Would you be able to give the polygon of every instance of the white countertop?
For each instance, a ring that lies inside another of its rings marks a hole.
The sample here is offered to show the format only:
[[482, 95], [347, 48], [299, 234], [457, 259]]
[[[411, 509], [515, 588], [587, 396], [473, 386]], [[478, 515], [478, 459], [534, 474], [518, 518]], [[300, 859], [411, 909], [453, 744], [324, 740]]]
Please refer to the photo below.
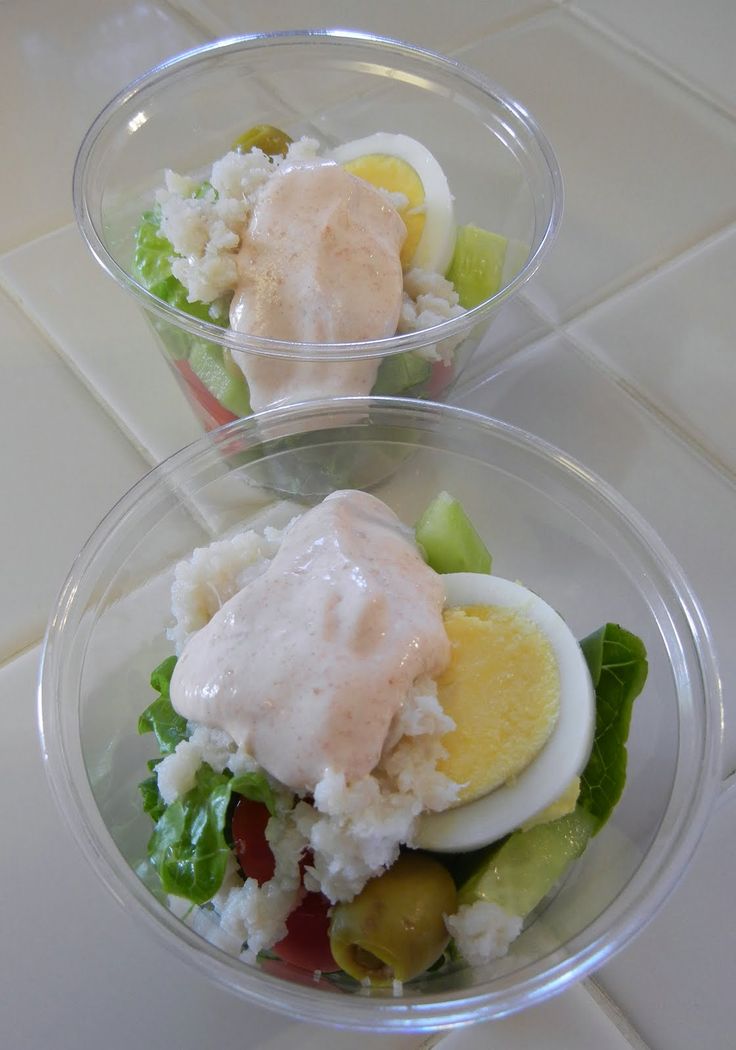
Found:
[[[35, 689], [40, 644], [48, 613], [74, 555], [104, 513], [151, 465], [199, 434], [198, 426], [170, 377], [136, 308], [95, 265], [72, 224], [71, 173], [76, 147], [98, 109], [129, 80], [165, 57], [220, 35], [315, 25], [353, 25], [456, 54], [500, 83], [535, 114], [558, 153], [567, 189], [561, 236], [537, 276], [495, 326], [510, 355], [487, 377], [478, 360], [453, 397], [456, 402], [531, 430], [565, 450], [611, 483], [649, 520], [681, 563], [710, 622], [723, 680], [726, 708], [723, 777], [736, 769], [736, 648], [733, 644], [736, 510], [736, 125], [736, 5], [730, 0], [617, 0], [454, 0], [280, 0], [64, 0], [0, 0], [0, 108], [4, 154], [0, 232], [0, 480], [4, 497], [0, 536], [6, 555], [0, 582], [0, 697], [9, 731], [2, 762], [0, 1041], [8, 1050], [230, 1046], [260, 1049], [430, 1046], [425, 1037], [362, 1037], [295, 1025], [206, 986], [133, 923], [78, 856], [55, 811], [44, 779], [36, 730]], [[736, 978], [736, 920], [732, 904], [736, 849], [736, 791], [720, 804], [679, 887], [644, 932], [588, 984], [518, 1017], [441, 1038], [442, 1050], [649, 1046], [655, 1050], [723, 1050], [734, 1045], [732, 996]], [[601, 988], [613, 1001], [599, 1008]]]

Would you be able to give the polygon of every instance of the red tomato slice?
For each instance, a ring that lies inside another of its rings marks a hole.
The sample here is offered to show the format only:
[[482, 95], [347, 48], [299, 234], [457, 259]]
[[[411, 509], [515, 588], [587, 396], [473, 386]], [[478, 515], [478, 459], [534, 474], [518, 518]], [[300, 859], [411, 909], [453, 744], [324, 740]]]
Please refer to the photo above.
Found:
[[330, 950], [329, 935], [329, 919], [327, 914], [331, 902], [320, 892], [308, 892], [299, 905], [291, 914], [287, 920], [287, 936], [275, 945], [273, 949], [282, 960], [300, 969], [310, 971], [319, 970], [327, 973], [339, 970]]
[[438, 361], [433, 364], [428, 381], [427, 388], [427, 397], [434, 398], [443, 391], [445, 387], [449, 384], [454, 375], [454, 370], [451, 365], [446, 365], [443, 361]]
[[203, 422], [208, 430], [219, 426], [237, 419], [238, 417], [220, 404], [199, 378], [185, 359], [177, 359], [173, 363], [183, 377], [189, 393], [204, 416]]
[[275, 861], [264, 831], [269, 819], [269, 811], [264, 803], [247, 799], [241, 796], [235, 806], [232, 819], [231, 828], [237, 859], [246, 877], [255, 878], [260, 886], [272, 878], [275, 870]]
[[[330, 950], [328, 909], [330, 901], [320, 892], [307, 892], [286, 921], [287, 934], [273, 949], [283, 961], [301, 969], [309, 971], [320, 970], [327, 973], [339, 970]], [[237, 859], [246, 877], [255, 878], [260, 886], [274, 876], [275, 861], [265, 833], [270, 814], [265, 804], [239, 797], [233, 811], [231, 830]], [[303, 878], [305, 866], [314, 862], [310, 850], [300, 859], [300, 870]]]

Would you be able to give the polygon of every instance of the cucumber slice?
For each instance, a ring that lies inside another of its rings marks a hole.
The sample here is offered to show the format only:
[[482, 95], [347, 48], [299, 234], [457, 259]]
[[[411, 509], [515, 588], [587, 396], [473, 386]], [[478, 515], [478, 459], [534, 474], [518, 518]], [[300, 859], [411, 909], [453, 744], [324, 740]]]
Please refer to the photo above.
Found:
[[527, 831], [516, 831], [501, 844], [490, 848], [485, 859], [460, 889], [458, 900], [459, 905], [471, 905], [479, 900], [500, 905], [508, 914], [523, 917], [527, 916], [551, 890], [562, 876], [570, 863], [582, 854], [597, 825], [594, 817], [579, 806], [573, 812], [552, 822], [538, 825]]
[[460, 305], [466, 309], [474, 307], [491, 297], [500, 289], [502, 282], [502, 275], [508, 242], [506, 238], [494, 233], [472, 225], [458, 227], [453, 257], [446, 275], [447, 279], [452, 282], [459, 297]]
[[445, 492], [441, 492], [430, 503], [415, 526], [416, 541], [424, 551], [427, 563], [438, 573], [472, 572], [487, 574], [491, 572], [492, 561], [491, 556], [459, 501]]
[[247, 416], [251, 414], [251, 409], [247, 384], [239, 369], [219, 346], [208, 341], [198, 340], [193, 343], [189, 358], [190, 367], [215, 398], [228, 410], [238, 416]]
[[389, 356], [383, 359], [379, 367], [375, 383], [371, 392], [374, 395], [398, 395], [427, 380], [431, 372], [431, 364], [418, 354], [412, 351], [402, 353]]

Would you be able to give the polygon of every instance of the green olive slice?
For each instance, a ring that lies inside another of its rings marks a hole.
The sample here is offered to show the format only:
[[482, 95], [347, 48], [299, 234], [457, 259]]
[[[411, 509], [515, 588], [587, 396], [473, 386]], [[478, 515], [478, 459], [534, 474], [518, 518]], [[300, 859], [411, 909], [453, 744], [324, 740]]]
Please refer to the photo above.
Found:
[[441, 863], [422, 853], [404, 852], [390, 869], [370, 881], [352, 901], [336, 905], [332, 913], [330, 928], [330, 945], [335, 961], [350, 976], [375, 986], [390, 985], [394, 980], [407, 981], [425, 971], [443, 952], [450, 938], [443, 919], [456, 911], [456, 890], [453, 880]]
[[236, 139], [231, 146], [231, 150], [243, 153], [247, 153], [257, 148], [267, 155], [272, 157], [278, 155], [285, 156], [292, 139], [289, 135], [280, 129], [268, 124], [259, 124], [250, 128]]

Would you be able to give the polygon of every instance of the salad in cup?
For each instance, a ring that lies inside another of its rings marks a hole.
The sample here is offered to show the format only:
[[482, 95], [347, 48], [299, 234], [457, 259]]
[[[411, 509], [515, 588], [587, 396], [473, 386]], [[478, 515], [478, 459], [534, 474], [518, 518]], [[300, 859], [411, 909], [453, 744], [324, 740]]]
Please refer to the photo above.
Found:
[[143, 287], [176, 309], [244, 336], [293, 344], [297, 353], [280, 357], [233, 349], [159, 326], [184, 380], [214, 423], [225, 423], [247, 413], [325, 396], [419, 394], [435, 397], [453, 378], [456, 351], [464, 336], [445, 336], [416, 349], [381, 357], [358, 354], [346, 360], [299, 358], [313, 346], [348, 348], [353, 344], [378, 341], [443, 325], [495, 295], [512, 261], [507, 238], [471, 224], [456, 225], [451, 187], [439, 163], [422, 142], [403, 134], [378, 133], [328, 149], [314, 138], [293, 139], [282, 129], [262, 124], [249, 129], [207, 170], [196, 175], [167, 172], [153, 209], [144, 214], [136, 232], [135, 273]]
[[411, 529], [379, 499], [359, 490], [339, 490], [294, 518], [284, 530], [245, 531], [197, 550], [176, 568], [172, 592], [171, 654], [151, 675], [155, 697], [139, 717], [139, 733], [154, 734], [158, 749], [141, 784], [142, 805], [154, 823], [141, 876], [193, 930], [250, 966], [284, 965], [331, 982], [359, 982], [369, 994], [401, 995], [404, 986], [429, 970], [491, 963], [502, 956], [608, 819], [624, 787], [629, 718], [648, 671], [641, 639], [610, 622], [578, 643], [556, 612], [523, 585], [493, 576], [491, 556], [458, 501], [441, 492]]

